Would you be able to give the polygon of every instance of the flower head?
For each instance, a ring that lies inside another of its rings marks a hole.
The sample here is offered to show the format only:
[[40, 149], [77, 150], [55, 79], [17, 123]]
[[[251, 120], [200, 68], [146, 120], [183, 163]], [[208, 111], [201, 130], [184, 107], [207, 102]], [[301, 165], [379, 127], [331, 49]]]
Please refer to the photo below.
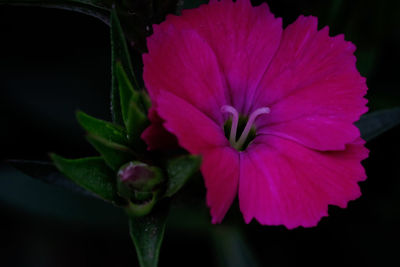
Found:
[[[154, 26], [154, 34], [147, 40], [149, 53], [144, 55], [144, 79], [155, 109], [164, 122], [164, 128], [176, 136], [180, 145], [191, 153], [202, 155], [203, 161], [201, 169], [207, 190], [207, 203], [211, 210], [212, 222], [217, 223], [222, 220], [237, 195], [244, 220], [248, 223], [254, 218], [260, 223], [266, 225], [284, 225], [289, 228], [315, 226], [322, 217], [327, 215], [328, 205], [346, 206], [348, 202], [361, 196], [357, 182], [367, 178], [360, 162], [367, 157], [368, 152], [354, 123], [367, 111], [365, 95], [367, 89], [365, 80], [356, 69], [353, 44], [344, 40], [343, 34], [330, 38], [327, 27], [317, 30], [317, 18], [300, 16], [295, 22], [283, 30], [281, 18], [275, 18], [265, 3], [253, 8], [249, 0], [223, 1], [213, 1], [196, 9], [183, 11], [182, 16], [168, 16], [165, 22]], [[149, 128], [142, 136], [150, 146], [156, 142], [154, 131]]]

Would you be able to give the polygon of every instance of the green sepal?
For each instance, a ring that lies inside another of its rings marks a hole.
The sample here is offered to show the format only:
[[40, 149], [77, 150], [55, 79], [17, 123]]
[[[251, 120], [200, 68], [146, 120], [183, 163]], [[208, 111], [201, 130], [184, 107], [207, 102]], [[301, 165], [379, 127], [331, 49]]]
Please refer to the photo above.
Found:
[[177, 193], [192, 176], [199, 170], [201, 163], [201, 157], [193, 155], [187, 155], [183, 156], [169, 160], [167, 163], [167, 173], [168, 177], [167, 186], [165, 193], [165, 196], [170, 197]]
[[111, 24], [110, 22], [111, 33], [112, 67], [112, 79], [111, 102], [111, 109], [113, 121], [119, 125], [123, 125], [123, 115], [122, 115], [120, 98], [118, 82], [117, 77], [117, 62], [120, 62], [123, 68], [126, 72], [128, 79], [137, 89], [138, 87], [137, 82], [135, 77], [124, 33], [119, 20], [116, 10], [112, 8], [111, 13]]
[[117, 80], [120, 99], [120, 103], [121, 107], [122, 117], [125, 124], [126, 125], [129, 106], [130, 101], [132, 101], [137, 102], [139, 97], [139, 93], [134, 91], [135, 90], [131, 82], [128, 77], [127, 73], [123, 67], [121, 62], [117, 60], [115, 68], [115, 73]]
[[116, 75], [119, 88], [121, 110], [123, 119], [129, 139], [135, 147], [139, 149], [144, 147], [141, 145], [142, 141], [140, 138], [140, 136], [143, 131], [149, 124], [144, 106], [149, 104], [142, 101], [147, 101], [144, 94], [140, 92], [135, 90], [133, 86], [129, 80], [128, 76], [120, 62], [116, 62]]
[[141, 136], [142, 132], [150, 125], [150, 123], [145, 113], [142, 112], [138, 106], [134, 101], [130, 101], [129, 109], [128, 111], [126, 129], [128, 134], [128, 138], [131, 143], [136, 149], [141, 150], [145, 148], [144, 142], [143, 141], [140, 136]]
[[115, 143], [94, 135], [88, 134], [86, 137], [89, 142], [101, 155], [107, 165], [115, 171], [117, 171], [121, 166], [135, 158], [134, 152], [127, 147], [120, 144]]
[[[159, 199], [159, 192], [153, 192], [151, 193], [145, 193], [148, 197], [145, 199], [140, 201], [138, 200], [133, 201], [133, 198], [129, 203], [125, 210], [129, 217], [140, 217], [148, 215], [152, 210], [155, 205]], [[143, 198], [146, 196], [144, 195], [139, 198]]]
[[77, 119], [80, 125], [90, 134], [94, 136], [97, 136], [111, 142], [124, 145], [128, 143], [126, 131], [121, 127], [112, 123], [95, 118], [79, 110], [76, 114]]
[[152, 105], [151, 102], [150, 98], [147, 94], [146, 92], [142, 91], [141, 91], [139, 96], [140, 98], [140, 100], [143, 106], [145, 113], [148, 114], [148, 112]]
[[[133, 167], [138, 167], [143, 168], [147, 170], [146, 174], [139, 177], [134, 177], [137, 178], [133, 180], [127, 179], [126, 184], [131, 186], [133, 191], [133, 189], [142, 192], [152, 192], [157, 187], [164, 181], [164, 177], [161, 169], [157, 167], [148, 165], [142, 162], [136, 161], [132, 161], [122, 166], [118, 172], [118, 177], [123, 173], [126, 168]], [[121, 179], [118, 180], [121, 181]]]
[[144, 201], [150, 199], [153, 195], [153, 193], [145, 192], [141, 192], [138, 191], [134, 192], [134, 198], [138, 201]]
[[131, 238], [135, 246], [140, 266], [143, 267], [156, 267], [158, 264], [160, 249], [164, 235], [167, 220], [169, 209], [169, 203], [159, 203], [164, 205], [156, 206], [154, 210], [149, 214], [145, 216], [139, 217], [131, 217], [129, 221], [129, 229]]
[[115, 183], [115, 174], [107, 165], [101, 157], [94, 157], [75, 159], [67, 159], [55, 154], [50, 154], [50, 156], [58, 170], [71, 180], [80, 186], [106, 200], [116, 203], [121, 202], [117, 195]]
[[128, 200], [135, 202], [142, 202], [147, 200], [153, 197], [154, 192], [160, 192], [160, 186], [164, 181], [162, 170], [157, 167], [148, 165], [144, 163], [135, 161], [131, 161], [120, 168], [118, 172], [117, 178], [117, 184], [118, 194], [122, 197]]

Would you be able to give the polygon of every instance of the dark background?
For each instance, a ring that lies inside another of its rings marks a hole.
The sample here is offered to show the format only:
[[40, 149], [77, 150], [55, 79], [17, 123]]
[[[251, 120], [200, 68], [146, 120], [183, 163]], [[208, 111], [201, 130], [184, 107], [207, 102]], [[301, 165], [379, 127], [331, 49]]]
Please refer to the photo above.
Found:
[[[75, 111], [79, 109], [97, 117], [110, 120], [109, 94], [111, 84], [109, 26], [94, 18], [72, 12], [50, 9], [0, 6], [0, 159], [19, 159], [48, 160], [47, 153], [51, 151], [67, 157], [81, 157], [96, 154], [85, 141], [84, 134], [75, 121]], [[289, 230], [282, 227], [259, 226], [256, 222], [245, 225], [235, 204], [222, 225], [212, 227], [204, 199], [205, 190], [200, 178], [195, 178], [175, 200], [160, 257], [160, 266], [297, 266], [301, 265], [318, 266], [352, 264], [368, 266], [399, 265], [399, 237], [396, 233], [400, 220], [400, 127], [396, 127], [367, 144], [371, 151], [369, 159], [364, 161], [369, 180], [360, 184], [363, 194], [361, 198], [350, 203], [347, 209], [331, 207], [329, 218], [323, 218], [317, 228]], [[61, 188], [41, 183], [18, 172], [5, 164], [0, 164], [0, 266], [42, 267], [53, 266], [137, 266], [135, 252], [127, 233], [127, 222], [122, 212], [103, 202], [86, 198]], [[400, 53], [400, 2], [396, 0], [364, 1], [270, 0], [269, 4], [273, 13], [283, 18], [286, 26], [301, 14], [318, 16], [321, 27], [329, 24], [332, 34], [345, 33], [346, 39], [356, 44], [359, 71], [367, 77], [369, 106], [372, 111], [400, 105], [399, 71]], [[202, 1], [187, 1], [187, 6], [195, 6]]]

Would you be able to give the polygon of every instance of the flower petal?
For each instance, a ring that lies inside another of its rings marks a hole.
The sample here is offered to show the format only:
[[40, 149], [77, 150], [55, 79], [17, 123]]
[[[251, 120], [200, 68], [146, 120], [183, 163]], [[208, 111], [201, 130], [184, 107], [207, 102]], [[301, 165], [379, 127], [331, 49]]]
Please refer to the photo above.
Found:
[[365, 172], [360, 162], [368, 156], [368, 151], [363, 145], [363, 141], [357, 140], [357, 143], [347, 145], [345, 151], [329, 152], [322, 152], [314, 151], [288, 140], [272, 136], [265, 136], [256, 138], [246, 151], [240, 154], [239, 202], [246, 224], [254, 218], [263, 225], [284, 225], [289, 229], [301, 226], [308, 227], [315, 226], [323, 216], [327, 216], [328, 205], [336, 205], [343, 208], [347, 206], [348, 201], [356, 199], [361, 195], [357, 182], [366, 179]]
[[168, 131], [172, 133], [177, 137], [179, 144], [193, 154], [201, 154], [205, 151], [219, 147], [229, 146], [229, 142], [224, 135], [223, 129], [220, 127], [211, 119], [192, 105], [181, 98], [165, 91], [160, 91], [158, 98], [158, 104], [157, 109], [158, 113], [165, 121], [164, 126]]
[[161, 119], [154, 108], [149, 109], [149, 118], [151, 125], [142, 132], [141, 138], [147, 143], [148, 150], [165, 149], [173, 149], [178, 147], [178, 143], [176, 137], [164, 129], [163, 124], [164, 120]]
[[154, 34], [147, 39], [149, 51], [149, 54], [143, 54], [144, 68], [144, 72], [143, 77], [151, 98], [157, 107], [157, 99], [160, 91], [167, 91], [179, 96], [183, 99], [197, 108], [217, 122], [221, 123], [223, 118], [219, 108], [226, 103], [225, 88], [222, 83], [220, 70], [216, 59], [214, 53], [206, 42], [194, 30], [177, 30], [173, 25], [169, 25], [165, 22], [166, 24], [162, 31], [155, 29]]
[[238, 152], [229, 146], [229, 143], [225, 137], [221, 128], [215, 124], [215, 122], [206, 116], [194, 107], [182, 99], [168, 92], [160, 92], [158, 99], [158, 105], [157, 109], [161, 117], [165, 119], [164, 125], [166, 129], [177, 136], [180, 145], [193, 154], [198, 154], [202, 156], [203, 160], [201, 168], [207, 190], [207, 203], [211, 210], [212, 219], [213, 223], [217, 223], [222, 220], [237, 194], [237, 190], [239, 173], [239, 159]]
[[[241, 113], [245, 114], [251, 107], [252, 103], [246, 100], [252, 97], [259, 82], [267, 68], [279, 45], [282, 32], [282, 22], [280, 18], [275, 18], [266, 3], [256, 7], [252, 6], [249, 0], [239, 0], [235, 2], [230, 1], [212, 1], [207, 5], [203, 5], [198, 8], [190, 10], [184, 10], [181, 16], [168, 16], [166, 22], [162, 24], [154, 29], [154, 35], [158, 34], [166, 31], [168, 25], [172, 25], [181, 31], [189, 29], [197, 32], [211, 48], [215, 53], [218, 62], [224, 76], [224, 81], [229, 91], [228, 102], [224, 103], [234, 106]], [[176, 47], [180, 50], [179, 46]]]
[[365, 80], [356, 69], [354, 53], [355, 47], [352, 43], [345, 41], [342, 35], [330, 38], [327, 27], [319, 31], [317, 29], [317, 19], [313, 17], [306, 17], [300, 16], [295, 22], [284, 30], [281, 45], [258, 89], [255, 108], [262, 106], [268, 106], [271, 110], [270, 116], [261, 116], [257, 122], [258, 133], [270, 134], [287, 138], [317, 150], [345, 150], [345, 144], [352, 142], [359, 137], [359, 130], [353, 125], [367, 109], [365, 105], [367, 101], [363, 98], [367, 89]]
[[236, 196], [237, 192], [239, 176], [239, 159], [238, 152], [228, 146], [207, 151], [203, 155], [203, 161], [201, 169], [207, 190], [207, 205], [211, 208], [210, 212], [212, 217], [212, 223], [217, 223], [221, 222]]

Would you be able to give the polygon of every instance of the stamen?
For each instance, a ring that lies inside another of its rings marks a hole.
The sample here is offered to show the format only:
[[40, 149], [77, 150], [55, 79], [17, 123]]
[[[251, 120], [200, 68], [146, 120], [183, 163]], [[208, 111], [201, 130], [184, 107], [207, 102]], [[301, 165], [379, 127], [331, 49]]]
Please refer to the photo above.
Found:
[[238, 141], [236, 142], [234, 146], [236, 149], [240, 149], [244, 144], [245, 143], [249, 133], [255, 120], [259, 115], [266, 114], [270, 113], [270, 109], [267, 107], [263, 107], [258, 109], [257, 109], [251, 113], [251, 114], [243, 131]]
[[229, 140], [231, 145], [234, 145], [236, 142], [237, 126], [238, 128], [239, 115], [237, 111], [234, 107], [227, 105], [225, 105], [221, 107], [221, 112], [225, 113], [229, 113], [232, 114], [232, 123], [231, 127], [230, 136]]

